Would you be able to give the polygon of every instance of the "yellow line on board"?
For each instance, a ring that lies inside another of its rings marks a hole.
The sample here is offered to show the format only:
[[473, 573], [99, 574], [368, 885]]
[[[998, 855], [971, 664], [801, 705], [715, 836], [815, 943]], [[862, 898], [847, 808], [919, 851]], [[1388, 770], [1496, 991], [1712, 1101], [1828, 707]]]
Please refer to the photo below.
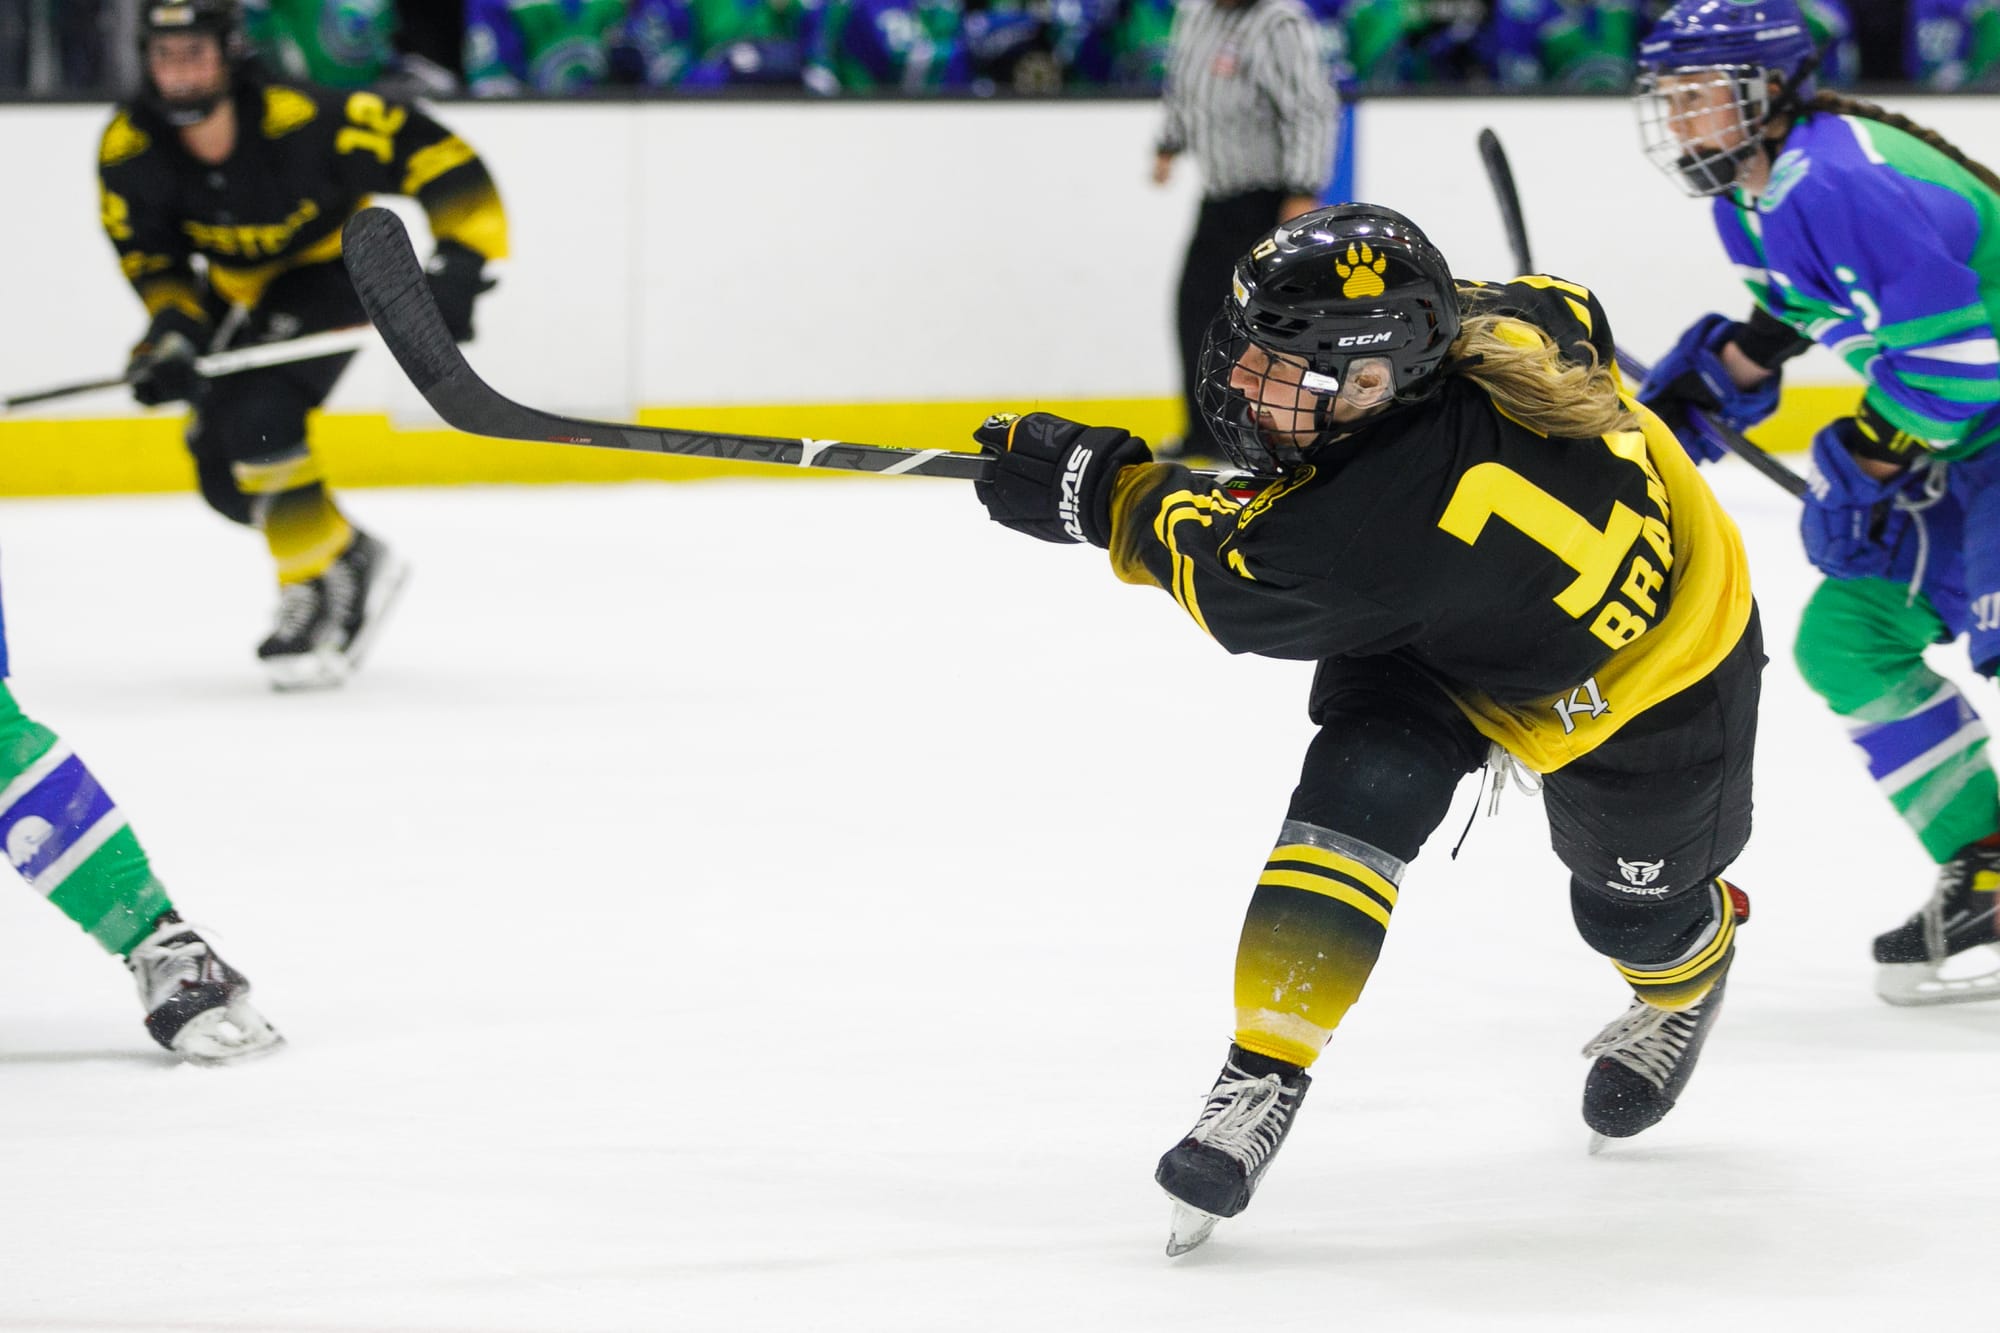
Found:
[[[335, 487], [704, 479], [722, 477], [842, 477], [844, 473], [470, 437], [444, 427], [402, 428], [380, 413], [321, 413], [313, 417], [309, 435]], [[1178, 399], [1021, 400], [994, 399], [974, 402], [869, 403], [647, 408], [638, 414], [639, 423], [728, 433], [843, 440], [905, 448], [971, 449], [970, 433], [989, 412], [1045, 410], [1094, 424], [1118, 424], [1151, 441], [1180, 433], [1183, 417]], [[191, 491], [194, 470], [181, 443], [182, 420], [169, 414], [107, 418], [0, 420], [0, 497]], [[1777, 415], [1750, 433], [1762, 446], [1782, 451], [1804, 448], [1820, 425], [1854, 410], [1858, 389], [1800, 386], [1787, 389]]]

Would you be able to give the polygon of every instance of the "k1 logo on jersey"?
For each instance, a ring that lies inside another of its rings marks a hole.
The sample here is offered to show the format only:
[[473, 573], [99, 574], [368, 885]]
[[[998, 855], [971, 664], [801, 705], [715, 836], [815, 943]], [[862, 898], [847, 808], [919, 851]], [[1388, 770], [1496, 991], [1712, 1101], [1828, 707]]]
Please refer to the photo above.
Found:
[[1575, 732], [1575, 717], [1580, 714], [1587, 719], [1598, 717], [1610, 711], [1609, 704], [1602, 696], [1594, 676], [1571, 692], [1567, 698], [1557, 700], [1551, 705], [1560, 717], [1565, 735]]

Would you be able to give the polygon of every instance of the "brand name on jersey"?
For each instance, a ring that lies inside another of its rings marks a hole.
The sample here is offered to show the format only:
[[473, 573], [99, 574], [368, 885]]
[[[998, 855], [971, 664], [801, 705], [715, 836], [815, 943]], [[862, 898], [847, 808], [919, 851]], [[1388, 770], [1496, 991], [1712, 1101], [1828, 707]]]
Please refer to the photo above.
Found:
[[321, 216], [321, 210], [314, 201], [306, 199], [280, 224], [261, 226], [221, 226], [189, 221], [181, 225], [198, 250], [215, 255], [252, 259], [276, 257], [286, 249], [300, 229]]
[[1094, 451], [1088, 448], [1080, 448], [1072, 451], [1065, 461], [1064, 472], [1061, 482], [1057, 514], [1065, 533], [1079, 543], [1087, 540], [1081, 524], [1080, 504], [1081, 482]]

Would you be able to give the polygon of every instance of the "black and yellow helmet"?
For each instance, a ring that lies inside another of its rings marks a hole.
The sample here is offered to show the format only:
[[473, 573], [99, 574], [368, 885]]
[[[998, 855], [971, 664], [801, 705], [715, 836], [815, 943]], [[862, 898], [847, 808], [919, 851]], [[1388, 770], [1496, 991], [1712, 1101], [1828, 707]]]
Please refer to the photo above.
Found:
[[[138, 34], [143, 69], [149, 42], [158, 37], [199, 33], [215, 36], [232, 80], [249, 54], [238, 0], [140, 0]], [[228, 87], [200, 97], [167, 99], [158, 91], [149, 72], [144, 77], [144, 99], [171, 124], [182, 127], [205, 119], [228, 94]]]
[[1273, 446], [1248, 424], [1241, 398], [1229, 388], [1229, 375], [1247, 343], [1305, 361], [1304, 388], [1331, 403], [1346, 380], [1349, 364], [1361, 358], [1383, 358], [1392, 366], [1396, 401], [1409, 403], [1433, 390], [1461, 320], [1454, 281], [1444, 257], [1411, 220], [1383, 206], [1355, 203], [1319, 209], [1279, 225], [1236, 264], [1228, 297], [1210, 332], [1203, 358], [1199, 396], [1212, 433], [1240, 467], [1265, 474], [1297, 462], [1297, 450]]

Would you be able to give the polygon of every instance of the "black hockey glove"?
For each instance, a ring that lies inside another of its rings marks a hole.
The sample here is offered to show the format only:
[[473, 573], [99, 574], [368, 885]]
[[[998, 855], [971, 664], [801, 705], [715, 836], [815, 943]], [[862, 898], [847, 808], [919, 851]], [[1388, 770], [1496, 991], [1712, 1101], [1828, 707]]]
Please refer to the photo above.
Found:
[[1152, 461], [1146, 442], [1119, 428], [1088, 426], [1046, 413], [1024, 415], [1003, 414], [990, 417], [974, 433], [974, 438], [995, 461], [990, 478], [974, 481], [975, 492], [993, 520], [1017, 531], [1056, 543], [1088, 542], [1101, 547], [1110, 546], [1110, 487], [1120, 468]]
[[197, 399], [205, 386], [196, 366], [197, 348], [185, 334], [174, 330], [148, 340], [134, 348], [126, 373], [135, 400], [145, 407]]
[[447, 327], [455, 341], [462, 343], [474, 339], [473, 310], [477, 297], [495, 286], [495, 281], [482, 275], [486, 258], [467, 246], [450, 240], [440, 241], [426, 269], [429, 285]]

